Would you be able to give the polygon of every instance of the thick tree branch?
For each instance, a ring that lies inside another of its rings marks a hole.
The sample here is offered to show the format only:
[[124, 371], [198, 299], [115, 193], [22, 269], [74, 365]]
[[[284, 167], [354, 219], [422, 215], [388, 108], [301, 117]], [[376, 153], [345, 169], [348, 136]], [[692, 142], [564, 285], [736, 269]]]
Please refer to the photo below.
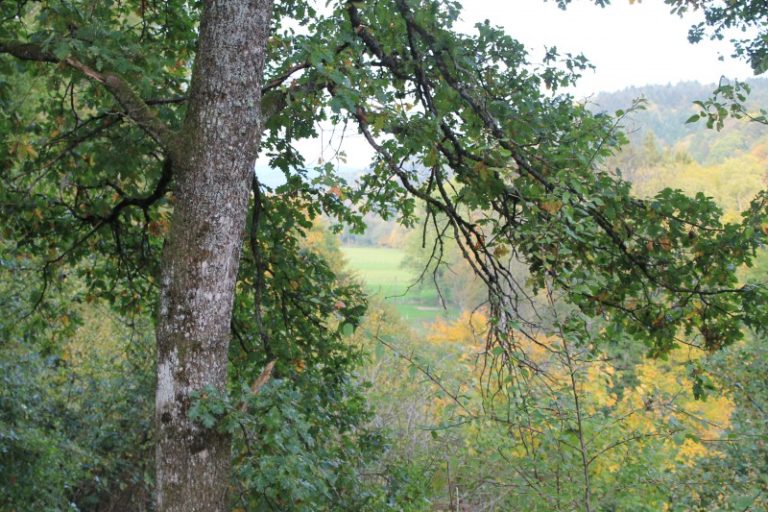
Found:
[[126, 111], [126, 115], [140, 127], [173, 158], [174, 138], [173, 131], [163, 122], [156, 115], [126, 80], [116, 74], [108, 72], [104, 73], [95, 70], [74, 58], [58, 59], [56, 55], [36, 44], [0, 40], [0, 53], [8, 54], [23, 60], [64, 64], [79, 71], [88, 78], [102, 84], [122, 107]]
[[9, 54], [19, 59], [23, 60], [38, 61], [43, 62], [58, 63], [59, 59], [51, 52], [45, 50], [38, 45], [30, 43], [25, 43], [14, 41], [6, 41], [0, 40], [0, 53], [4, 53]]
[[128, 117], [138, 125], [169, 154], [173, 157], [173, 142], [174, 136], [172, 130], [159, 119], [133, 88], [121, 76], [111, 73], [100, 73], [72, 58], [67, 58], [64, 62], [71, 67], [77, 69], [90, 78], [104, 85], [105, 87], [125, 110]]

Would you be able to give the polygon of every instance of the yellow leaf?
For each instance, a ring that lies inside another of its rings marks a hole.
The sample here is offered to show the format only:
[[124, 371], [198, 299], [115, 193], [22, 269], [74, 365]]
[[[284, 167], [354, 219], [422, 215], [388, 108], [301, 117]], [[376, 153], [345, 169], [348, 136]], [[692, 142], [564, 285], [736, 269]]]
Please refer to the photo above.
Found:
[[543, 201], [540, 205], [541, 209], [552, 215], [556, 214], [562, 207], [562, 202], [557, 200], [551, 200], [549, 201]]
[[502, 258], [510, 253], [510, 252], [509, 248], [505, 245], [500, 245], [495, 248], [493, 252], [494, 256], [498, 258]]

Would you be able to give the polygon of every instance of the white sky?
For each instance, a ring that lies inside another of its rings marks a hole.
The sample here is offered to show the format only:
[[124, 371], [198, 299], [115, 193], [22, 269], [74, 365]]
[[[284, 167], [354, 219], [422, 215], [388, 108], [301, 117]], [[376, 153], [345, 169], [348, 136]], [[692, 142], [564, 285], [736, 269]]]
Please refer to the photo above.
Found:
[[[703, 42], [692, 46], [687, 40], [688, 28], [701, 17], [694, 13], [682, 19], [672, 14], [662, 0], [648, 0], [630, 5], [629, 0], [613, 0], [613, 4], [605, 8], [598, 7], [590, 0], [574, 0], [566, 11], [559, 10], [553, 0], [463, 0], [464, 8], [460, 30], [472, 32], [474, 23], [489, 19], [493, 25], [501, 26], [529, 49], [532, 62], [540, 62], [546, 47], [557, 46], [560, 53], [583, 53], [597, 69], [586, 73], [572, 92], [579, 99], [603, 91], [615, 91], [631, 86], [674, 83], [691, 80], [714, 84], [722, 76], [742, 79], [751, 76], [751, 71], [745, 63], [730, 58], [731, 48], [728, 42]], [[342, 167], [360, 169], [367, 167], [372, 154], [363, 138], [350, 127], [343, 148], [348, 158]], [[324, 130], [324, 140], [305, 141], [297, 145], [310, 164], [333, 157], [338, 141], [329, 140], [332, 129], [329, 125]], [[264, 182], [274, 184], [279, 173], [263, 169], [265, 162], [258, 161], [258, 173]], [[718, 60], [719, 55], [725, 56], [723, 61]]]
[[[473, 24], [488, 18], [492, 24], [504, 27], [508, 33], [529, 47], [533, 58], [540, 61], [546, 46], [557, 46], [560, 52], [583, 53], [597, 68], [595, 72], [585, 74], [574, 93], [580, 97], [603, 91], [614, 91], [634, 85], [663, 84], [692, 80], [708, 83], [717, 82], [722, 75], [732, 78], [748, 78], [752, 72], [745, 63], [730, 58], [731, 48], [728, 42], [704, 42], [693, 45], [687, 41], [687, 33], [690, 26], [702, 17], [695, 12], [684, 18], [671, 15], [669, 7], [660, 0], [648, 0], [630, 5], [629, 0], [613, 0], [612, 5], [602, 9], [589, 0], [574, 0], [565, 12], [560, 10], [552, 0], [546, 3], [542, 0], [463, 0], [464, 7], [462, 30], [470, 30]], [[724, 62], [717, 59], [720, 54], [725, 56]]]

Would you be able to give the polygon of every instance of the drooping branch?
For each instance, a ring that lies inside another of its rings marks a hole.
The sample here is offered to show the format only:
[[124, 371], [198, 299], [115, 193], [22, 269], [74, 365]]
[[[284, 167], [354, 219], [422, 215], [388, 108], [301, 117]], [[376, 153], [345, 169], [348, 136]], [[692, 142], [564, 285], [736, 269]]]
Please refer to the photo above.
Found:
[[[464, 256], [489, 289], [501, 315], [507, 316], [506, 299], [524, 292], [492, 248], [506, 243], [516, 247], [539, 281], [546, 275], [556, 280], [571, 300], [585, 311], [609, 317], [608, 309], [638, 323], [631, 328], [667, 348], [675, 325], [700, 331], [708, 346], [719, 347], [723, 336], [739, 337], [733, 323], [752, 287], [738, 287], [721, 259], [708, 259], [698, 256], [708, 243], [725, 243], [729, 248], [723, 256], [739, 262], [757, 247], [746, 226], [731, 226], [743, 234], [736, 249], [728, 230], [720, 230], [716, 220], [698, 221], [692, 211], [708, 206], [680, 196], [643, 200], [632, 197], [626, 184], [594, 169], [596, 159], [615, 138], [616, 122], [611, 127], [596, 117], [584, 117], [595, 123], [582, 142], [583, 156], [576, 155], [578, 138], [574, 138], [568, 125], [554, 125], [549, 135], [521, 136], [515, 125], [529, 123], [506, 105], [515, 97], [493, 96], [489, 102], [487, 81], [472, 68], [472, 56], [447, 43], [435, 26], [425, 26], [407, 0], [395, 0], [396, 9], [408, 35], [398, 49], [381, 43], [386, 37], [362, 19], [359, 2], [346, 2], [345, 9], [351, 31], [360, 42], [360, 50], [370, 55], [392, 80], [414, 85], [409, 90], [423, 111], [415, 120], [430, 119], [430, 140], [424, 140], [421, 148], [410, 145], [395, 150], [393, 145], [374, 140], [369, 124], [368, 102], [357, 98], [349, 114], [357, 120], [361, 132], [380, 157], [380, 162], [411, 196], [444, 213], [454, 227], [455, 239]], [[438, 154], [447, 171], [431, 161], [430, 181], [423, 186], [402, 164], [420, 156], [420, 151]], [[486, 221], [494, 226], [491, 234], [457, 208], [466, 202], [465, 191], [484, 202], [489, 212]], [[398, 139], [409, 134], [408, 118], [400, 117], [384, 130]], [[599, 291], [583, 286], [584, 279], [595, 276], [606, 281]], [[452, 97], [454, 114], [444, 111], [433, 99]], [[678, 227], [682, 222], [708, 234], [700, 243], [696, 232], [687, 233]], [[762, 205], [755, 203], [751, 208], [755, 225], [760, 223]], [[573, 245], [566, 248], [573, 257], [559, 257], [561, 246], [566, 238]], [[449, 174], [469, 188], [455, 190]], [[479, 175], [494, 186], [480, 190]], [[579, 257], [591, 253], [601, 264]], [[587, 232], [587, 238], [570, 237], [570, 233]], [[531, 82], [531, 94], [535, 94], [540, 84]], [[513, 177], [512, 181], [504, 179], [505, 168]], [[687, 315], [676, 314], [683, 309], [690, 311]]]
[[163, 163], [162, 173], [154, 189], [149, 195], [142, 197], [124, 197], [120, 202], [115, 205], [107, 216], [99, 219], [101, 225], [111, 223], [117, 220], [124, 209], [131, 207], [137, 207], [145, 211], [165, 196], [168, 191], [171, 182], [173, 165], [171, 159], [166, 159]]
[[259, 240], [260, 228], [262, 228], [262, 215], [264, 207], [260, 184], [255, 174], [252, 179], [252, 190], [254, 198], [251, 215], [251, 230], [249, 237], [251, 255], [253, 259], [255, 274], [253, 278], [254, 316], [256, 324], [256, 330], [260, 338], [265, 353], [269, 359], [273, 358], [272, 348], [270, 342], [269, 336], [264, 327], [262, 307], [263, 307], [263, 295], [266, 287], [265, 280], [265, 275], [268, 266], [264, 259], [264, 255], [262, 250], [259, 245]]

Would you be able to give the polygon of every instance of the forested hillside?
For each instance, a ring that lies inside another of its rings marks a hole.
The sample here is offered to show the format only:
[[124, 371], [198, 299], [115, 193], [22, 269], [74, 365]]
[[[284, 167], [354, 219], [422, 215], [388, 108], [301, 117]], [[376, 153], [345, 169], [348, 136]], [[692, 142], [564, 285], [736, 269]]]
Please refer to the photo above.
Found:
[[[683, 83], [629, 88], [616, 92], [598, 94], [588, 99], [588, 107], [598, 112], [614, 113], [618, 111], [628, 111], [636, 100], [642, 100], [641, 109], [630, 112], [622, 123], [634, 149], [653, 144], [658, 150], [684, 153], [700, 164], [717, 164], [728, 158], [736, 157], [765, 144], [766, 128], [758, 123], [729, 123], [720, 131], [708, 129], [704, 123], [686, 123], [690, 117], [701, 110], [692, 102], [706, 100], [716, 88], [717, 84]], [[747, 111], [756, 112], [768, 105], [768, 79], [753, 79], [746, 82], [751, 91], [744, 105]], [[730, 83], [724, 78], [724, 84]]]

